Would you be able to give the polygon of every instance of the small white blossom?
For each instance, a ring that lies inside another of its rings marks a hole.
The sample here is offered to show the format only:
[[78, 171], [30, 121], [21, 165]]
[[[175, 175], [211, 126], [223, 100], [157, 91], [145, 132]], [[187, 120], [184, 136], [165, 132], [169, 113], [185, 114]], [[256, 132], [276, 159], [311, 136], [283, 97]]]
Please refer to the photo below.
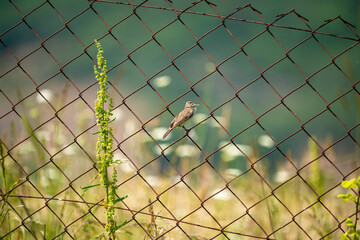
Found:
[[[160, 127], [153, 129], [151, 132], [152, 137], [156, 139], [157, 140], [163, 140], [162, 136], [163, 136], [168, 129], [164, 127]], [[171, 133], [168, 135], [171, 136]]]
[[175, 184], [177, 184], [176, 186], [180, 186], [184, 187], [186, 185], [182, 184], [178, 184], [179, 183], [180, 180], [181, 182], [181, 177], [178, 175], [176, 175], [170, 178], [170, 183]]
[[225, 127], [226, 121], [223, 117], [219, 116], [213, 116], [217, 119], [215, 120], [214, 118], [210, 118], [210, 126], [213, 127], [220, 127], [218, 128], [222, 127], [218, 124], [220, 123], [223, 127], [224, 125]]
[[77, 148], [75, 144], [73, 144], [65, 148], [62, 152], [66, 155], [70, 156], [71, 155], [76, 155], [76, 152]]
[[[119, 168], [122, 172], [127, 173], [135, 173], [136, 171], [135, 165], [134, 167], [133, 164], [127, 159], [120, 159], [120, 160], [122, 163]], [[115, 156], [114, 159], [116, 159]]]
[[48, 89], [42, 89], [44, 90], [40, 90], [40, 91], [42, 95], [42, 96], [39, 94], [36, 95], [36, 101], [39, 103], [43, 103], [47, 101], [43, 98], [45, 98], [49, 101], [51, 101], [53, 97], [53, 93], [52, 90]]
[[[192, 118], [194, 123], [194, 124], [198, 124], [199, 123], [208, 117], [206, 114], [200, 113], [195, 114]], [[205, 121], [204, 123], [206, 123]]]
[[154, 79], [154, 85], [159, 88], [162, 88], [167, 86], [171, 83], [171, 79], [170, 76], [164, 75], [165, 76], [161, 76]]
[[150, 176], [146, 176], [145, 178], [148, 183], [153, 187], [157, 187], [161, 186], [161, 179], [159, 177], [152, 175], [148, 175]]
[[112, 111], [113, 116], [111, 116], [117, 120], [114, 121], [116, 121], [120, 120], [123, 116], [124, 115], [123, 110], [122, 110], [119, 108], [116, 109]]
[[275, 175], [274, 180], [279, 183], [286, 181], [289, 177], [289, 172], [288, 172], [284, 170], [279, 170], [281, 171], [277, 171]]
[[176, 150], [176, 154], [180, 157], [191, 157], [195, 155], [197, 151], [196, 147], [188, 144], [186, 144], [179, 146]]
[[[232, 143], [231, 143], [224, 148], [220, 149], [229, 157], [228, 160], [229, 161], [233, 160], [235, 157], [239, 157], [244, 156], [244, 154], [248, 157], [252, 155], [253, 151], [253, 150], [250, 146], [242, 144], [236, 144], [236, 146]], [[229, 142], [221, 142], [219, 145], [219, 147], [221, 147], [227, 144]]]
[[230, 169], [226, 169], [224, 172], [225, 176], [226, 177], [230, 179], [234, 178], [238, 176], [242, 173], [239, 169], [232, 168], [228, 168]]
[[[222, 191], [218, 193], [214, 196], [211, 198], [218, 200], [227, 201], [225, 200], [230, 200], [231, 198], [231, 194], [230, 192], [226, 190], [222, 190]], [[217, 189], [215, 190], [214, 190], [212, 194], [214, 194], [222, 189]]]
[[258, 140], [259, 145], [267, 148], [270, 148], [274, 146], [274, 141], [267, 135], [261, 135]]

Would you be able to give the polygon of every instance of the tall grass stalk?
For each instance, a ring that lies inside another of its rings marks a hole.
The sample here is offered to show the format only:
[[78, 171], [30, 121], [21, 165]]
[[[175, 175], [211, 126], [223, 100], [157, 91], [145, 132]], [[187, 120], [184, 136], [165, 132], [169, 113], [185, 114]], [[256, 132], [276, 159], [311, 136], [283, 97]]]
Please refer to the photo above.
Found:
[[[94, 73], [99, 83], [100, 89], [97, 94], [97, 98], [95, 102], [95, 106], [97, 122], [97, 126], [99, 126], [98, 136], [98, 140], [96, 145], [97, 151], [96, 157], [99, 168], [99, 173], [101, 186], [105, 189], [106, 195], [104, 200], [104, 204], [106, 211], [107, 223], [105, 226], [106, 234], [106, 238], [111, 240], [116, 239], [115, 231], [126, 223], [125, 222], [119, 226], [116, 225], [114, 206], [118, 201], [123, 199], [116, 199], [116, 193], [117, 171], [115, 167], [115, 163], [112, 149], [113, 147], [113, 133], [112, 128], [108, 125], [115, 119], [111, 119], [113, 107], [112, 99], [109, 96], [108, 90], [107, 63], [107, 61], [102, 57], [103, 51], [100, 43], [95, 40], [98, 51], [97, 58], [97, 62], [98, 66], [94, 65]], [[110, 167], [112, 171], [112, 175], [107, 172]]]

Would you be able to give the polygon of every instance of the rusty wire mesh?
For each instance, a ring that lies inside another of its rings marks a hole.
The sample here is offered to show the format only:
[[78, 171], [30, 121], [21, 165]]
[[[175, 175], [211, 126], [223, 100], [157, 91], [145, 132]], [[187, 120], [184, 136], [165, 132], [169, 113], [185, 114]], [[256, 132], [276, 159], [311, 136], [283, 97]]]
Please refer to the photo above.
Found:
[[[116, 144], [115, 156], [125, 162], [119, 166], [119, 195], [129, 195], [117, 208], [117, 218], [129, 222], [119, 233], [122, 239], [145, 239], [336, 239], [346, 230], [344, 219], [355, 216], [355, 209], [335, 197], [342, 192], [341, 181], [359, 175], [359, 84], [357, 69], [350, 69], [353, 56], [358, 56], [360, 40], [352, 25], [339, 16], [328, 20], [315, 29], [310, 26], [307, 19], [294, 10], [279, 15], [271, 22], [262, 19], [262, 13], [249, 4], [224, 13], [221, 5], [202, 0], [193, 3], [136, 1], [121, 2], [100, 0], [88, 2], [81, 8], [61, 8], [57, 1], [47, 0], [28, 10], [25, 3], [8, 1], [9, 12], [18, 16], [17, 22], [3, 23], [0, 36], [2, 60], [0, 76], [1, 108], [0, 115], [3, 173], [2, 197], [3, 215], [2, 238], [56, 238], [75, 239], [92, 238], [104, 231], [104, 209], [100, 204], [105, 194], [95, 187], [84, 192], [81, 187], [91, 185], [97, 172], [95, 156], [96, 127], [94, 112], [97, 84], [92, 72], [96, 54], [93, 39], [98, 39], [103, 45], [110, 67], [111, 95], [114, 100], [117, 119], [113, 124]], [[164, 141], [158, 136], [189, 99], [201, 105], [188, 131], [174, 130], [173, 136]], [[16, 32], [26, 32], [27, 48], [18, 48], [21, 39], [13, 38]], [[185, 48], [180, 48], [176, 36], [177, 31], [187, 35]], [[175, 89], [163, 88], [159, 81], [169, 82], [170, 75]], [[208, 21], [208, 29], [201, 29], [196, 23], [201, 20]], [[92, 18], [98, 22], [85, 30], [86, 20]], [[119, 11], [118, 18], [109, 18], [106, 11]], [[47, 27], [40, 29], [34, 22], [39, 17]], [[120, 26], [134, 24], [132, 31], [126, 32]], [[341, 26], [342, 33], [334, 32], [334, 25]], [[77, 69], [85, 69], [89, 74], [84, 76]], [[152, 24], [152, 16], [163, 20]], [[93, 29], [89, 37], [85, 38], [87, 29]], [[214, 41], [214, 35], [221, 37], [222, 41]], [[302, 54], [312, 56], [303, 61]], [[202, 57], [194, 57], [191, 52], [196, 52]], [[162, 14], [169, 14], [169, 18], [161, 18]], [[146, 37], [139, 35], [142, 30]]]

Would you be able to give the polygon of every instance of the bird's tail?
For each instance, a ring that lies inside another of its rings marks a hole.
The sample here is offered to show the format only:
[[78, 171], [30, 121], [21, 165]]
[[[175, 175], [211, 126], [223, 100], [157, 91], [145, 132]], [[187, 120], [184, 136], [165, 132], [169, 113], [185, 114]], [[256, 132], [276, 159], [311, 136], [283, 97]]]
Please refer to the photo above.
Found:
[[165, 139], [169, 133], [173, 130], [173, 128], [169, 128], [165, 134], [164, 134], [162, 138]]

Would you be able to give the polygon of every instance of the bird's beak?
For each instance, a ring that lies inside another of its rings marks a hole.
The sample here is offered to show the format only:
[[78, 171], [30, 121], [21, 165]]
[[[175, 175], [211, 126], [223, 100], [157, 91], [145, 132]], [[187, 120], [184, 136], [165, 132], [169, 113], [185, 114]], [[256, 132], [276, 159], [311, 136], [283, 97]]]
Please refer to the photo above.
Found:
[[200, 104], [195, 104], [195, 106], [200, 106]]

